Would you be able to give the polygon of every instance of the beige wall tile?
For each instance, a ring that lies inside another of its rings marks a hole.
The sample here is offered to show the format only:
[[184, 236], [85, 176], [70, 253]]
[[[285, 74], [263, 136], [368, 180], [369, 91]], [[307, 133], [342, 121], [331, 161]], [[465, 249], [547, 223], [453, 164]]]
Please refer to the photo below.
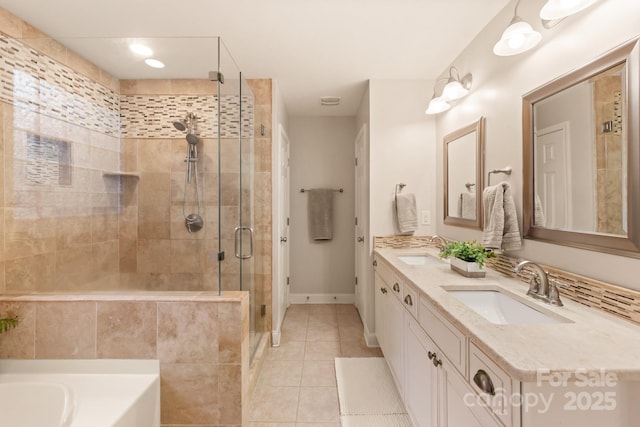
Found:
[[137, 239], [130, 239], [125, 237], [121, 237], [118, 241], [119, 249], [118, 253], [119, 261], [119, 272], [124, 273], [135, 273], [137, 270]]
[[158, 305], [158, 358], [164, 363], [216, 363], [218, 359], [218, 331], [216, 327], [218, 320], [218, 308], [217, 304], [200, 303], [196, 302], [174, 303], [160, 303]]
[[132, 95], [137, 94], [137, 80], [128, 80], [122, 79], [124, 80], [120, 80], [120, 94], [125, 95]]
[[248, 407], [248, 398], [245, 390], [243, 398], [241, 365], [231, 364], [233, 365], [222, 364], [218, 365], [219, 379], [219, 421], [220, 425], [240, 425], [242, 422], [242, 414], [243, 406]]
[[91, 217], [91, 234], [93, 243], [97, 243], [114, 240], [118, 240], [118, 215], [114, 214], [109, 214], [105, 215], [95, 215]]
[[14, 208], [9, 208], [4, 210], [5, 216], [5, 259], [12, 259], [39, 254], [54, 252], [56, 247], [56, 231], [55, 220], [51, 218], [37, 218], [37, 212], [28, 209]]
[[142, 173], [138, 184], [139, 186], [139, 204], [144, 205], [166, 206], [170, 200], [171, 190], [171, 176], [169, 172], [165, 173], [156, 173], [146, 172]]
[[238, 173], [220, 173], [220, 192], [221, 190], [220, 199], [220, 204], [223, 206], [238, 206], [239, 202], [240, 178]]
[[5, 288], [8, 293], [34, 292], [38, 291], [43, 292], [50, 292], [55, 290], [58, 283], [56, 279], [56, 255], [53, 253], [9, 260], [5, 262]]
[[135, 171], [139, 172], [138, 163], [138, 150], [139, 140], [131, 138], [123, 138], [121, 141], [121, 165], [123, 171]]
[[202, 240], [171, 240], [171, 256], [170, 261], [172, 273], [203, 273], [203, 257], [204, 245]]
[[182, 424], [189, 425], [211, 424], [215, 426], [219, 425], [218, 409], [219, 405], [218, 378], [218, 366], [214, 364], [173, 364], [161, 363], [161, 423], [168, 425]]
[[256, 104], [264, 104], [271, 103], [272, 95], [272, 83], [271, 79], [248, 79], [247, 81], [254, 95]]
[[0, 317], [8, 317], [6, 318], [18, 317], [19, 324], [16, 328], [3, 333], [0, 339], [0, 358], [33, 359], [35, 352], [34, 344], [35, 328], [35, 303], [29, 302], [0, 302]]
[[141, 273], [171, 273], [171, 268], [170, 258], [171, 256], [171, 244], [170, 240], [162, 239], [138, 239], [137, 266], [137, 271]]
[[138, 237], [141, 239], [168, 239], [170, 236], [170, 223], [171, 219], [170, 214], [170, 206], [166, 203], [162, 205], [141, 205], [137, 208], [139, 213], [138, 220]]
[[171, 81], [164, 79], [148, 79], [144, 80], [137, 80], [135, 87], [135, 93], [138, 94], [163, 95], [161, 94], [167, 95], [172, 94], [171, 85]]
[[63, 64], [67, 64], [68, 54], [67, 48], [58, 42], [41, 33], [39, 34], [30, 34], [25, 36], [24, 42], [31, 47]]
[[119, 244], [117, 240], [98, 243], [92, 245], [92, 263], [93, 275], [99, 276], [119, 273]]
[[23, 21], [12, 14], [8, 11], [0, 7], [0, 26], [2, 33], [3, 33], [15, 38], [22, 38]]
[[96, 302], [70, 301], [68, 302], [37, 302], [36, 313], [35, 358], [96, 358]]
[[95, 65], [76, 53], [68, 49], [66, 66], [67, 65], [75, 71], [80, 73], [97, 82], [100, 81], [100, 69]]
[[87, 284], [93, 278], [92, 253], [91, 244], [86, 246], [76, 247], [63, 250], [56, 252], [56, 274], [58, 281], [57, 290], [62, 291], [77, 291], [86, 289]]
[[153, 302], [137, 302], [116, 301], [112, 302], [98, 302], [97, 307], [97, 358], [115, 358], [152, 359], [157, 357], [156, 339], [157, 335], [157, 304]]
[[[171, 170], [173, 162], [172, 155], [172, 140], [168, 139], [138, 139], [138, 169], [142, 172], [146, 172], [167, 173]], [[186, 151], [186, 141], [185, 143], [185, 153]]]
[[218, 332], [219, 352], [218, 359], [219, 363], [241, 363], [242, 339], [242, 308], [240, 304], [234, 303], [222, 303], [218, 305], [218, 316], [219, 320], [218, 325]]

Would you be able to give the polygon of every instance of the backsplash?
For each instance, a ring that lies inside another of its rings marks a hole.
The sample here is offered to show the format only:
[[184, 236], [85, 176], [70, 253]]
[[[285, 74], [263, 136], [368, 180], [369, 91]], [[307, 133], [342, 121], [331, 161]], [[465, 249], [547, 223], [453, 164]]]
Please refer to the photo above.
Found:
[[[562, 297], [570, 299], [586, 306], [640, 325], [640, 292], [635, 291], [540, 264], [548, 273], [550, 278], [557, 280], [561, 284], [559, 290]], [[385, 248], [402, 249], [434, 247], [427, 236], [386, 236], [382, 237], [376, 236], [374, 240], [374, 248]], [[487, 266], [491, 269], [527, 283], [531, 276], [523, 270], [519, 273], [514, 273], [514, 268], [522, 259], [510, 257], [503, 254], [497, 254], [496, 258], [491, 258], [486, 261]]]

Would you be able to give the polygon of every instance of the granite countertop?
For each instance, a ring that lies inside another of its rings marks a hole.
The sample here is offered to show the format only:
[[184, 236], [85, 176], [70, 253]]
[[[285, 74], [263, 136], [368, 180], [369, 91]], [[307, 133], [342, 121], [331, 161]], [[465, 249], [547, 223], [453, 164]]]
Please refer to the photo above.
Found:
[[[510, 375], [517, 380], [525, 382], [535, 382], [538, 378], [538, 372], [545, 370], [555, 373], [597, 375], [614, 374], [618, 381], [640, 381], [640, 327], [563, 298], [564, 307], [555, 307], [526, 296], [528, 284], [488, 269], [485, 278], [466, 278], [451, 270], [446, 260], [438, 264], [418, 265], [408, 265], [397, 257], [404, 255], [428, 255], [438, 258], [438, 252], [435, 248], [413, 249], [385, 249], [374, 250], [404, 280], [410, 282], [420, 290], [420, 297], [425, 299]], [[493, 324], [447, 292], [447, 287], [459, 287], [463, 288], [494, 289], [503, 291], [528, 305], [552, 316], [567, 319], [566, 323], [542, 324]]]

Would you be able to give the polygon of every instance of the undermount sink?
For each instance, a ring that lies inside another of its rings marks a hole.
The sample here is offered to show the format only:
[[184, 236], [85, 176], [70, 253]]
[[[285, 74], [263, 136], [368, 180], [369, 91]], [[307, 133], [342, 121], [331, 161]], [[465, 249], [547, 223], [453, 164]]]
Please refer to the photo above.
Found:
[[492, 323], [497, 324], [546, 324], [571, 323], [570, 320], [554, 315], [541, 312], [507, 294], [494, 289], [476, 290], [466, 290], [452, 289], [447, 292], [456, 298], [477, 313]]
[[434, 265], [441, 264], [444, 262], [432, 256], [426, 255], [406, 255], [404, 256], [398, 256], [399, 260], [408, 265]]

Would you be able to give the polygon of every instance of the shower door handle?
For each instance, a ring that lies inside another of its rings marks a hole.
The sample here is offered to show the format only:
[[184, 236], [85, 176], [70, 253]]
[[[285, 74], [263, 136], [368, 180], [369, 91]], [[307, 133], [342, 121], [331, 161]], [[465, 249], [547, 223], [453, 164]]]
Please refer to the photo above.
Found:
[[[249, 227], [240, 226], [235, 228], [234, 238], [235, 237], [234, 250], [236, 258], [243, 259], [248, 259], [253, 257], [254, 251], [254, 232], [253, 228]], [[242, 237], [242, 231], [246, 231], [245, 230], [249, 231], [250, 237], [249, 244], [250, 242], [250, 250], [249, 254], [245, 255], [240, 252], [240, 240]]]

